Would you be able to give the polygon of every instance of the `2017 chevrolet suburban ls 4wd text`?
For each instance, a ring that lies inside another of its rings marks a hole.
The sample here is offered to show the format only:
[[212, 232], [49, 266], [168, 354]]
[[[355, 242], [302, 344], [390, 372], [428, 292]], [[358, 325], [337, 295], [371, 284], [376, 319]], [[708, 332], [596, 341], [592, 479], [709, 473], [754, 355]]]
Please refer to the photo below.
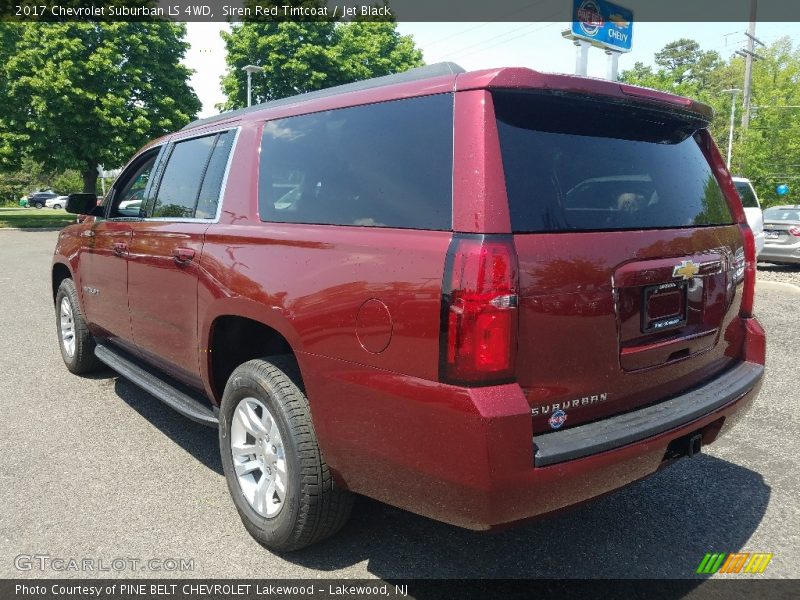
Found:
[[711, 109], [688, 99], [619, 83], [508, 68], [467, 73], [448, 63], [268, 103], [202, 120], [146, 146], [125, 168], [100, 208], [91, 196], [71, 195], [68, 210], [90, 216], [60, 232], [51, 272], [57, 327], [64, 362], [73, 373], [85, 373], [104, 363], [188, 417], [218, 428], [222, 462], [231, 496], [248, 531], [265, 546], [280, 552], [302, 548], [335, 532], [347, 519], [355, 493], [472, 530], [488, 530], [576, 504], [643, 478], [715, 441], [755, 399], [764, 373], [765, 335], [753, 313], [755, 245], [735, 188], [708, 130]]

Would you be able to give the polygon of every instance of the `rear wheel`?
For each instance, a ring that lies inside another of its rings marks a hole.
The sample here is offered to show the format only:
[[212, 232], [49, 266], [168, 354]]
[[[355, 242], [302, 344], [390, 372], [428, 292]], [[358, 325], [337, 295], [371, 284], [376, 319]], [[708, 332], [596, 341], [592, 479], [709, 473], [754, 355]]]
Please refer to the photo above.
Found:
[[64, 279], [59, 286], [55, 301], [57, 330], [59, 337], [59, 344], [63, 360], [69, 371], [76, 374], [83, 374], [96, 370], [101, 366], [94, 353], [95, 342], [84, 320], [78, 300], [77, 291], [71, 279]]
[[42, 202], [35, 202], [34, 204], [35, 208], [40, 209], [44, 207], [44, 203]]
[[248, 361], [236, 369], [229, 379], [221, 402], [219, 434], [222, 462], [229, 490], [246, 529], [261, 544], [274, 551], [292, 551], [308, 546], [333, 534], [346, 522], [352, 507], [353, 495], [336, 486], [320, 450], [312, 423], [308, 401], [305, 395], [296, 362], [292, 357], [280, 356]]
[[63, 207], [59, 204], [54, 204], [53, 207], [54, 210], [59, 210]]

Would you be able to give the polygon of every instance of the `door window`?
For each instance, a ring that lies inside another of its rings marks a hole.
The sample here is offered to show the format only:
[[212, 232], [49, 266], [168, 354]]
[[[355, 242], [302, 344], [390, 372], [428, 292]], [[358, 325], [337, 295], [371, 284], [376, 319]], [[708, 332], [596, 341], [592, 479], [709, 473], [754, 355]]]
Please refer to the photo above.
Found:
[[155, 149], [144, 156], [137, 164], [133, 165], [130, 173], [123, 173], [119, 182], [119, 192], [115, 194], [109, 218], [140, 217], [144, 202], [146, 189], [152, 173], [159, 149]]
[[169, 218], [184, 219], [188, 218], [215, 219], [223, 181], [236, 131], [228, 131], [221, 133], [195, 138], [175, 143], [171, 151], [154, 199], [147, 211], [146, 216], [154, 218]]

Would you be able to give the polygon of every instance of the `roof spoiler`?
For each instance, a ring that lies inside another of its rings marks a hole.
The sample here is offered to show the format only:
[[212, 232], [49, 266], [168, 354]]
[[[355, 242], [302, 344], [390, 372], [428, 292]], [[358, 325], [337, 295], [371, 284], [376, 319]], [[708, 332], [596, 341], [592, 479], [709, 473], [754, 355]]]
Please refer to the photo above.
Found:
[[185, 126], [182, 130], [190, 129], [226, 120], [260, 110], [303, 102], [352, 92], [427, 79], [441, 76], [454, 75], [466, 72], [463, 68], [452, 62], [441, 62], [412, 69], [402, 72], [341, 85], [270, 101], [245, 108], [222, 113], [218, 115], [194, 121]]

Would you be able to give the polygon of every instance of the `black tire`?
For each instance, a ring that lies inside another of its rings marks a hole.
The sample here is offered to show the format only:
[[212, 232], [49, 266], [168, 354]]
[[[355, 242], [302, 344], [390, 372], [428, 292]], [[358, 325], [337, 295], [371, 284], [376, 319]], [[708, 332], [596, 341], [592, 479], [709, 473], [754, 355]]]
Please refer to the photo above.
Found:
[[42, 202], [38, 202], [34, 203], [35, 208], [40, 209], [41, 209], [44, 207], [44, 203]]
[[[295, 551], [315, 543], [337, 532], [348, 519], [352, 508], [353, 495], [335, 485], [319, 447], [311, 419], [310, 410], [296, 361], [292, 356], [274, 356], [245, 362], [233, 372], [225, 388], [221, 404], [219, 435], [222, 463], [229, 490], [245, 528], [261, 544], [271, 550], [279, 552]], [[274, 418], [283, 442], [287, 472], [285, 499], [278, 513], [270, 518], [260, 515], [245, 497], [235, 471], [231, 449], [231, 428], [236, 408], [243, 399], [248, 397], [255, 398], [264, 404]]]
[[[56, 325], [61, 355], [68, 370], [75, 374], [85, 374], [101, 369], [101, 364], [94, 354], [96, 344], [94, 339], [89, 331], [82, 314], [76, 288], [71, 279], [64, 279], [61, 283], [58, 290], [55, 303], [56, 315]], [[68, 302], [72, 312], [72, 318], [74, 329], [74, 349], [71, 355], [68, 350], [62, 332], [61, 325], [62, 303], [65, 298]]]
[[59, 204], [54, 204], [53, 207], [54, 210], [59, 210], [63, 207]]

